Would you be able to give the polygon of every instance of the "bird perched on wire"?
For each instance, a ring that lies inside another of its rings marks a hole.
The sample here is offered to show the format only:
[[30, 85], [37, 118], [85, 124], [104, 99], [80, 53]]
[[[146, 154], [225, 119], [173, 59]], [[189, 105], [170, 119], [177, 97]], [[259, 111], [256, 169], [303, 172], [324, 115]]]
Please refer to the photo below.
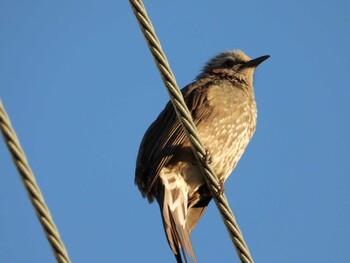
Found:
[[[149, 203], [156, 199], [159, 205], [164, 228], [169, 245], [176, 258], [177, 262], [197, 262], [190, 240], [190, 234], [205, 210], [212, 197], [203, 176], [186, 136], [176, 115], [173, 105], [169, 102], [165, 108], [147, 130], [141, 143], [136, 164], [135, 182], [144, 197], [148, 197]], [[253, 75], [255, 68], [270, 56], [263, 56], [252, 60], [240, 50], [233, 50], [224, 52], [212, 58], [204, 67], [193, 83], [182, 89], [183, 97], [195, 123], [202, 142], [208, 153], [208, 159], [222, 184], [232, 172], [249, 142], [256, 128], [257, 109], [254, 96], [253, 81]]]

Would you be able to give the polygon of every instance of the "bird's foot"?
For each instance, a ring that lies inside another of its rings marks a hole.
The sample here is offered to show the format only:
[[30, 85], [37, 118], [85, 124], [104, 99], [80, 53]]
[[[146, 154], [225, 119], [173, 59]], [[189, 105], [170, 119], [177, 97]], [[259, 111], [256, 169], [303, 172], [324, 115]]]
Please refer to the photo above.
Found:
[[212, 160], [211, 156], [208, 150], [206, 148], [205, 150], [205, 154], [202, 158], [202, 161], [207, 164], [211, 164]]
[[219, 187], [217, 192], [215, 193], [216, 197], [217, 197], [223, 194], [225, 190], [224, 180], [222, 179], [220, 179], [219, 182], [218, 187]]

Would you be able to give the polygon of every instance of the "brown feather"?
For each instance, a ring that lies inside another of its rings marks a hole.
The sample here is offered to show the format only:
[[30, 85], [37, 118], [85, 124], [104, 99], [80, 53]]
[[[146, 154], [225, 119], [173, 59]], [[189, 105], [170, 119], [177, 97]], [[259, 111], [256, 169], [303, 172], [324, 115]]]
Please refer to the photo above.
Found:
[[[154, 198], [150, 191], [158, 177], [161, 169], [168, 164], [173, 157], [174, 153], [182, 147], [187, 138], [177, 118], [175, 111], [171, 102], [168, 102], [166, 106], [157, 119], [154, 121], [146, 132], [140, 146], [137, 160], [135, 182], [139, 187], [140, 191], [152, 201]], [[206, 101], [208, 87], [214, 84], [211, 79], [203, 79], [203, 80], [192, 83], [185, 87], [182, 91], [185, 101], [192, 115], [195, 124], [197, 124], [207, 115], [211, 113], [211, 108]]]

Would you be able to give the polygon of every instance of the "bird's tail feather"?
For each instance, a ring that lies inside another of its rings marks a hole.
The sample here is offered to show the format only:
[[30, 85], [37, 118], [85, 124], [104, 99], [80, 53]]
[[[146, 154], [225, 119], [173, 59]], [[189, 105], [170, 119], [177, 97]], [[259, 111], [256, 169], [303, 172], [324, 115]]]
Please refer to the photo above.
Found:
[[[174, 221], [174, 216], [169, 207], [169, 216], [171, 227], [171, 237], [175, 246], [173, 247], [172, 248], [178, 263], [182, 263], [182, 257], [181, 259], [180, 250], [182, 255], [185, 262], [197, 263], [197, 261], [191, 242], [189, 232], [185, 227], [178, 223], [177, 224], [175, 219]], [[170, 238], [170, 236], [167, 237]]]
[[[186, 221], [188, 214], [188, 188], [187, 184], [181, 175], [173, 172], [169, 169], [163, 169], [160, 175], [162, 187], [157, 198], [160, 205], [164, 227], [168, 242], [176, 258], [179, 263], [183, 260], [186, 262], [197, 262], [191, 243]], [[183, 259], [180, 258], [182, 253]]]

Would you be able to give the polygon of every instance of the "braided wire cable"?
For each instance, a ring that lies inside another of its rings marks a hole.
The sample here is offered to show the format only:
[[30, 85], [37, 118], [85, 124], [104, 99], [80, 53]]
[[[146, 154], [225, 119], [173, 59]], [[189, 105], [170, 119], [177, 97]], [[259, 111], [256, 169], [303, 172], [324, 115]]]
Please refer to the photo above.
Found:
[[234, 244], [237, 253], [241, 261], [245, 263], [252, 263], [254, 262], [237, 223], [224, 193], [221, 193], [220, 184], [214, 171], [207, 160], [206, 162], [207, 153], [198, 136], [197, 130], [190, 113], [184, 101], [182, 94], [178, 87], [174, 76], [170, 68], [169, 64], [161, 46], [145, 8], [141, 0], [129, 0], [130, 3], [135, 16], [143, 33], [149, 48], [152, 54], [170, 97], [172, 103], [174, 107], [178, 118], [190, 142], [192, 149], [203, 172], [205, 180], [212, 194], [214, 200], [220, 212], [222, 218], [229, 233], [231, 239]]
[[59, 263], [67, 263], [71, 262], [67, 252], [59, 234], [58, 230], [55, 225], [49, 210], [45, 203], [44, 199], [26, 158], [25, 154], [20, 145], [19, 140], [12, 126], [9, 118], [0, 99], [0, 128], [5, 142], [12, 156], [13, 161], [18, 171], [37, 216], [44, 230], [46, 236], [49, 242], [55, 257]]

